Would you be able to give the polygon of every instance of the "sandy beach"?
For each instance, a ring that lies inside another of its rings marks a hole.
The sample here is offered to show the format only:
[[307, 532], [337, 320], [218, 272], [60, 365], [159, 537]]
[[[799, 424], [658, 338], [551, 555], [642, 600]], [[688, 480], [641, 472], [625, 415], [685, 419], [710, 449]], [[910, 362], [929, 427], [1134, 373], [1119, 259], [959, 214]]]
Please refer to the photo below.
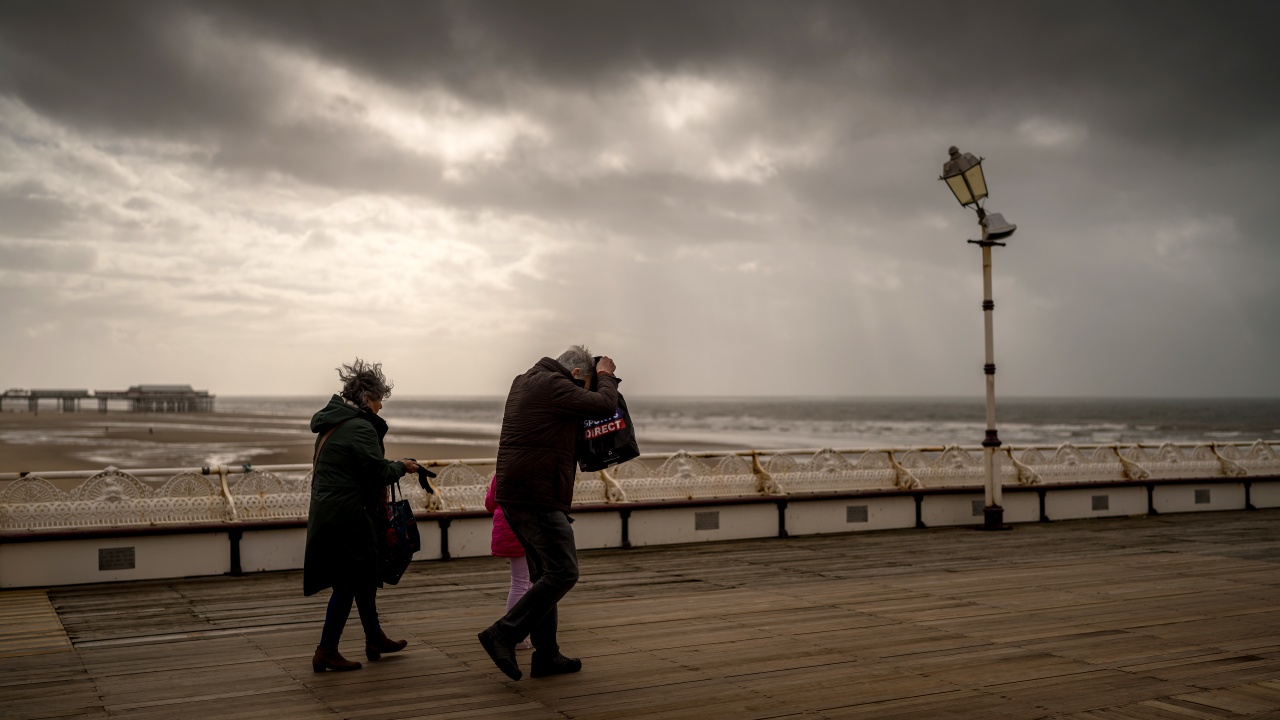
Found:
[[[114, 412], [5, 412], [0, 413], [0, 473], [96, 470], [111, 466], [123, 469], [162, 468], [196, 468], [206, 466], [252, 464], [256, 466], [307, 463], [311, 462], [315, 437], [309, 430], [309, 417], [223, 412], [185, 414]], [[445, 460], [496, 457], [497, 434], [416, 428], [407, 422], [397, 428], [397, 418], [390, 417], [385, 451], [390, 458], [412, 457], [421, 460]], [[727, 447], [696, 442], [643, 442], [644, 452], [672, 452], [680, 449], [699, 450]]]
[[[100, 469], [110, 465], [122, 468], [162, 468], [244, 464], [271, 465], [310, 462], [315, 436], [308, 430], [308, 418], [225, 413], [165, 414], [75, 412], [0, 412], [0, 473]], [[496, 455], [497, 438], [473, 434], [442, 432], [397, 432], [393, 423], [385, 448], [391, 458], [446, 459], [489, 457]]]

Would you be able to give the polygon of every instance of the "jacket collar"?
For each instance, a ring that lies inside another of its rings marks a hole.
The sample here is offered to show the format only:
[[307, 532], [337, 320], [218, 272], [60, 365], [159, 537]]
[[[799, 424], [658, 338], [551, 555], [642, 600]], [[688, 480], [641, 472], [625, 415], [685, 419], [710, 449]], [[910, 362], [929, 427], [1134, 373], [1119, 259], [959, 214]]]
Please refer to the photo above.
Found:
[[549, 357], [544, 357], [535, 364], [534, 368], [549, 372], [555, 372], [565, 376], [572, 381], [574, 379], [571, 371], [566, 368], [558, 361]]

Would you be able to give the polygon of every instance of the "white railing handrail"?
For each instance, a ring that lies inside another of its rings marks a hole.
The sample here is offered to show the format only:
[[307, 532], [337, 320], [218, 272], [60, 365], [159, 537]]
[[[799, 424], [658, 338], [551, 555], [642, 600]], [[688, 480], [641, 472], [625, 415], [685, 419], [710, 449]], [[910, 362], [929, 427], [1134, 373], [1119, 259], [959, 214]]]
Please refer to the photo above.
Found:
[[[942, 453], [951, 450], [980, 453], [983, 446], [975, 444], [899, 447], [748, 449], [716, 449], [687, 451], [683, 450], [672, 453], [643, 453], [634, 458], [642, 461], [667, 459], [677, 454], [697, 458], [752, 457], [767, 458], [786, 455], [811, 455], [821, 452], [841, 454], [869, 454]], [[254, 465], [250, 463], [191, 467], [149, 468], [125, 468], [113, 466], [98, 469], [51, 471], [0, 472], [0, 481], [10, 481], [28, 477], [38, 477], [46, 479], [71, 479], [92, 477], [108, 469], [120, 470], [136, 477], [169, 476], [188, 473], [215, 476], [222, 472], [230, 475], [256, 471], [269, 472], [310, 471], [311, 463]], [[1056, 451], [1068, 446], [1083, 451], [1118, 448], [1122, 450], [1135, 448], [1152, 449], [1171, 447], [1180, 449], [1241, 447], [1250, 448], [1259, 443], [1280, 447], [1280, 441], [1253, 440], [1255, 441], [1214, 442], [1158, 442], [1027, 444], [1004, 443], [1000, 452]], [[475, 466], [494, 465], [497, 457], [469, 458], [423, 459], [417, 462], [425, 467], [443, 467], [452, 465]]]
[[[981, 488], [985, 481], [981, 445], [900, 448], [703, 450], [643, 454], [634, 460], [597, 473], [579, 473], [574, 492], [574, 504], [583, 505], [718, 498], [810, 496], [871, 491], [921, 491]], [[306, 517], [310, 496], [310, 463], [258, 465], [246, 464], [202, 467], [82, 470], [0, 474], [0, 531], [298, 519]], [[1000, 447], [997, 475], [1002, 485], [1014, 487], [1110, 482], [1155, 482], [1184, 479], [1280, 477], [1280, 440], [1256, 442], [1037, 444]], [[496, 458], [489, 458], [425, 459], [420, 463], [438, 470], [429, 495], [415, 482], [402, 483], [405, 497], [420, 511], [467, 511], [481, 509]], [[50, 481], [84, 480], [68, 491]]]

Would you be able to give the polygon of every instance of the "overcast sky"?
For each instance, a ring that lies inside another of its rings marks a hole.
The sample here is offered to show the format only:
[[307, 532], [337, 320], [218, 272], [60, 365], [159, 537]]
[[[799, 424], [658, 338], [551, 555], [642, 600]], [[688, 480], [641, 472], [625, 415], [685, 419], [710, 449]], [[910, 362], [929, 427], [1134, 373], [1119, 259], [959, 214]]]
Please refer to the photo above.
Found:
[[1020, 226], [1008, 247], [993, 252], [998, 393], [1013, 396], [1280, 396], [1280, 94], [1280, 4], [1268, 2], [450, 2], [67, 2], [5, 0], [0, 22], [0, 386], [120, 389], [135, 383], [188, 383], [221, 394], [322, 394], [336, 389], [335, 366], [357, 356], [380, 361], [402, 395], [503, 395], [515, 373], [575, 342], [614, 357], [629, 394], [979, 396], [983, 391], [982, 271], [976, 220], [937, 179], [950, 144], [986, 158], [989, 208]]

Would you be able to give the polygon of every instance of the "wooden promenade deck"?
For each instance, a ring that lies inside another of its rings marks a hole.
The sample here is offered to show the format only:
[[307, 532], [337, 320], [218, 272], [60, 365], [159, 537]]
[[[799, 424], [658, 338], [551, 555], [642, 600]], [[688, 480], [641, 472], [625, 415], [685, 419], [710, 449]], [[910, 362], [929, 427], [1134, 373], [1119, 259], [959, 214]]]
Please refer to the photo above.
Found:
[[[474, 636], [502, 611], [506, 586], [505, 562], [490, 558], [416, 564], [400, 585], [379, 595], [384, 623], [392, 636], [410, 638], [408, 650], [351, 673], [312, 674], [309, 665], [327, 598], [301, 598], [299, 573], [132, 583], [0, 593], [0, 717], [262, 718], [272, 720], [300, 718], [867, 718], [1280, 718], [1280, 510], [1026, 525], [1000, 534], [953, 528], [582, 553], [583, 581], [562, 604], [562, 644], [585, 661], [581, 674], [511, 683], [491, 665]], [[364, 659], [355, 613], [342, 646], [348, 657]]]

